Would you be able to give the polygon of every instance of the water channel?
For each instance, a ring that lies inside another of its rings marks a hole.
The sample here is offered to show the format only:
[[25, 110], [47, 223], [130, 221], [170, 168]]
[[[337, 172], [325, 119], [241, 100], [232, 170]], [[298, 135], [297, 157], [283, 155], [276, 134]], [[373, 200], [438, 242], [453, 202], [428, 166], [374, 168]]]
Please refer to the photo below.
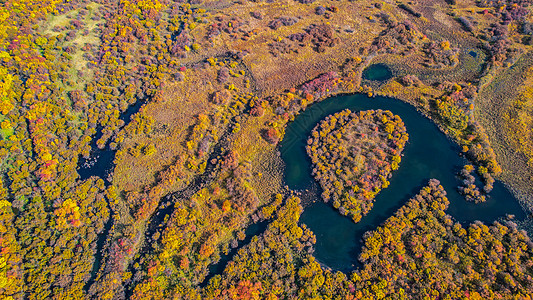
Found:
[[[460, 155], [459, 146], [447, 138], [432, 121], [421, 114], [412, 106], [397, 99], [382, 97], [371, 97], [361, 94], [332, 97], [309, 107], [287, 126], [285, 136], [281, 144], [282, 157], [286, 165], [285, 178], [287, 185], [294, 190], [310, 190], [315, 192], [303, 193], [303, 203], [312, 203], [306, 207], [301, 217], [301, 222], [307, 225], [317, 236], [314, 254], [318, 261], [335, 270], [350, 271], [358, 266], [358, 256], [361, 250], [361, 238], [366, 231], [375, 229], [389, 217], [433, 178], [438, 179], [446, 190], [450, 205], [446, 212], [460, 222], [465, 223], [479, 220], [489, 224], [507, 214], [512, 214], [518, 219], [524, 218], [526, 214], [517, 201], [501, 182], [495, 182], [493, 190], [485, 203], [477, 204], [467, 201], [456, 191], [460, 182], [456, 175], [468, 161]], [[353, 223], [349, 218], [343, 216], [329, 204], [322, 202], [320, 196], [320, 190], [311, 174], [311, 162], [305, 150], [306, 142], [316, 124], [327, 116], [345, 109], [356, 111], [375, 109], [389, 110], [401, 117], [405, 124], [409, 135], [409, 140], [404, 150], [399, 169], [393, 172], [389, 187], [380, 192], [376, 197], [373, 209], [357, 223]]]

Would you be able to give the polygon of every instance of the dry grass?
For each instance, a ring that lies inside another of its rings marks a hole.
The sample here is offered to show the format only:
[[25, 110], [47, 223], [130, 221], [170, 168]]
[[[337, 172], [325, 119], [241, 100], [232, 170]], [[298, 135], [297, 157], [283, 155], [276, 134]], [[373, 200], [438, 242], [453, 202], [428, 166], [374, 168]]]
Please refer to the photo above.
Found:
[[[423, 15], [421, 18], [417, 18], [401, 10], [396, 11], [400, 14], [400, 18], [407, 19], [414, 23], [420, 31], [424, 33], [428, 39], [423, 42], [426, 43], [432, 41], [436, 42], [449, 41], [451, 48], [458, 48], [462, 50], [459, 53], [459, 63], [454, 67], [449, 67], [441, 69], [431, 69], [421, 65], [424, 60], [424, 55], [418, 51], [409, 56], [387, 55], [382, 55], [375, 58], [373, 62], [380, 63], [384, 63], [390, 66], [396, 76], [412, 75], [416, 75], [428, 85], [438, 84], [447, 81], [461, 83], [475, 82], [481, 74], [483, 70], [483, 64], [487, 57], [485, 53], [481, 51], [479, 41], [470, 33], [466, 32], [458, 22], [453, 17], [448, 14], [452, 11], [450, 7], [444, 0], [440, 1], [420, 1], [414, 8]], [[473, 51], [478, 55], [475, 58], [468, 53]]]
[[476, 104], [474, 112], [475, 117], [484, 127], [488, 135], [497, 157], [497, 159], [503, 169], [503, 173], [500, 178], [511, 187], [518, 195], [521, 200], [531, 203], [533, 192], [533, 186], [530, 184], [533, 179], [533, 170], [527, 165], [527, 157], [518, 151], [516, 144], [509, 140], [515, 137], [506, 130], [507, 126], [505, 116], [509, 109], [519, 94], [521, 84], [527, 79], [522, 76], [533, 64], [533, 51], [525, 54], [510, 68], [505, 70], [494, 76], [491, 82], [481, 89], [476, 100]]
[[264, 123], [271, 119], [273, 115], [271, 111], [267, 111], [262, 117], [250, 117], [242, 124], [242, 128], [235, 138], [233, 145], [233, 149], [239, 153], [242, 159], [250, 161], [252, 165], [252, 171], [253, 175], [251, 184], [262, 204], [271, 200], [271, 195], [282, 192], [283, 184], [283, 163], [275, 145], [270, 144], [263, 139], [260, 134], [260, 130], [264, 128]]
[[125, 150], [138, 144], [154, 144], [157, 150], [155, 154], [147, 157], [140, 156], [136, 158], [125, 152], [118, 157], [114, 178], [115, 182], [119, 183], [119, 190], [136, 191], [141, 191], [143, 187], [152, 185], [156, 180], [156, 174], [174, 162], [177, 157], [185, 152], [185, 143], [191, 127], [195, 124], [198, 114], [208, 112], [214, 109], [214, 105], [208, 102], [208, 94], [216, 89], [210, 82], [215, 80], [216, 74], [212, 68], [199, 71], [188, 71], [184, 82], [178, 83], [169, 83], [163, 91], [163, 102], [151, 102], [145, 105], [142, 110], [144, 115], [152, 117], [154, 121], [154, 132], [146, 136], [140, 134], [122, 143]]
[[[258, 30], [259, 33], [248, 40], [236, 39], [223, 35], [215, 38], [212, 47], [225, 49], [246, 50], [250, 52], [244, 60], [251, 70], [259, 88], [263, 96], [271, 96], [277, 94], [281, 91], [297, 86], [325, 72], [338, 70], [339, 66], [347, 59], [357, 55], [360, 48], [368, 46], [382, 29], [380, 23], [370, 23], [367, 17], [380, 12], [369, 4], [358, 2], [344, 3], [324, 1], [318, 1], [310, 5], [303, 5], [293, 1], [282, 1], [271, 3], [250, 3], [233, 6], [231, 12], [226, 14], [216, 14], [231, 17], [237, 17], [247, 20], [246, 30]], [[299, 49], [299, 53], [283, 54], [278, 57], [273, 57], [269, 52], [268, 45], [276, 40], [286, 38], [289, 34], [301, 32], [311, 24], [322, 24], [324, 23], [330, 24], [336, 31], [337, 36], [341, 39], [341, 43], [333, 48], [328, 48], [325, 53], [318, 53], [309, 46]], [[299, 18], [298, 22], [291, 26], [283, 26], [276, 30], [271, 30], [268, 26], [269, 22], [279, 16], [286, 16]], [[335, 4], [340, 10], [329, 19], [316, 15], [314, 8], [319, 5], [330, 6]], [[250, 17], [250, 13], [254, 11], [261, 12], [265, 18], [258, 20]], [[355, 29], [354, 33], [347, 33], [348, 28]]]

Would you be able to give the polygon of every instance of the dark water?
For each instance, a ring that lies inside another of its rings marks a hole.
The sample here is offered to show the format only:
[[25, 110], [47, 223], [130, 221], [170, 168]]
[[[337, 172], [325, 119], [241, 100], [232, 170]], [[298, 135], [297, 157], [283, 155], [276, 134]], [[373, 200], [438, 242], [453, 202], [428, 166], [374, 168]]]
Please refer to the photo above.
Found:
[[363, 79], [375, 81], [382, 81], [390, 79], [393, 75], [392, 72], [388, 66], [384, 64], [374, 64], [364, 69], [362, 75]]
[[[85, 180], [93, 176], [97, 176], [106, 179], [112, 170], [114, 166], [113, 162], [114, 160], [116, 151], [107, 148], [105, 149], [98, 149], [95, 144], [91, 149], [90, 157], [86, 159], [81, 156], [78, 163], [78, 172], [81, 180]], [[95, 141], [98, 139], [94, 139]]]
[[[96, 142], [102, 135], [101, 126], [99, 126], [96, 135], [93, 139], [91, 145], [91, 150], [89, 158], [80, 157], [78, 161], [78, 166], [77, 170], [81, 180], [86, 180], [92, 176], [96, 176], [101, 178], [105, 181], [106, 185], [110, 184], [109, 176], [114, 168], [114, 159], [116, 154], [116, 150], [112, 150], [108, 145], [103, 149], [98, 149]], [[93, 263], [89, 279], [84, 286], [84, 290], [87, 291], [94, 282], [98, 271], [100, 269], [103, 257], [103, 252], [105, 243], [113, 224], [113, 220], [110, 214], [109, 220], [107, 220], [103, 230], [98, 236], [94, 263]], [[145, 101], [138, 99], [135, 103], [127, 108], [125, 112], [120, 115], [119, 119], [124, 121], [124, 126], [128, 124], [131, 120], [132, 115], [138, 112]]]
[[[433, 178], [438, 179], [447, 192], [450, 205], [446, 212], [462, 223], [478, 220], [489, 223], [508, 214], [513, 214], [520, 219], [525, 218], [525, 213], [511, 193], [499, 181], [495, 182], [493, 190], [485, 203], [479, 204], [468, 202], [456, 191], [460, 182], [455, 176], [467, 161], [459, 155], [459, 146], [448, 139], [433, 122], [418, 113], [414, 107], [396, 99], [381, 97], [370, 98], [365, 95], [358, 94], [334, 97], [312, 105], [299, 115], [287, 126], [285, 136], [281, 144], [282, 158], [286, 164], [285, 179], [288, 186], [294, 190], [319, 190], [306, 198], [304, 202], [317, 201], [305, 208], [300, 221], [307, 225], [317, 236], [315, 256], [317, 260], [335, 270], [349, 271], [358, 266], [357, 258], [361, 249], [361, 238], [364, 232], [374, 229], [389, 217]], [[322, 202], [319, 195], [320, 190], [311, 175], [311, 162], [305, 150], [306, 141], [315, 125], [326, 116], [345, 109], [354, 111], [374, 109], [389, 110], [401, 117], [405, 124], [409, 135], [409, 140], [404, 150], [399, 169], [393, 172], [389, 187], [380, 192], [376, 197], [373, 209], [357, 225], [348, 218], [341, 215], [328, 204]]]
[[[116, 150], [112, 150], [108, 145], [103, 149], [99, 149], [96, 144], [96, 141], [102, 136], [101, 127], [98, 127], [98, 132], [92, 141], [91, 146], [90, 158], [80, 157], [78, 161], [78, 173], [81, 180], [85, 180], [93, 176], [97, 176], [107, 181], [108, 177], [114, 168], [114, 161]], [[134, 104], [129, 106], [125, 112], [120, 115], [119, 119], [124, 121], [125, 127], [131, 120], [132, 115], [138, 112], [144, 103], [142, 100], [137, 100]]]
[[472, 57], [477, 58], [478, 54], [474, 51], [470, 51], [469, 53]]

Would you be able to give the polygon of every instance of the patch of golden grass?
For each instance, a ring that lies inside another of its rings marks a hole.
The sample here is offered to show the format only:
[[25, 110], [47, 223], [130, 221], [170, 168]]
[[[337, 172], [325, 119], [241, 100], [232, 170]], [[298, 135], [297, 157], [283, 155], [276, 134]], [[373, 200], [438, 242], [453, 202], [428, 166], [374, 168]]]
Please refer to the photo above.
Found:
[[156, 153], [148, 157], [140, 156], [136, 158], [124, 151], [117, 156], [117, 164], [113, 180], [119, 184], [119, 190], [140, 191], [142, 187], [151, 185], [155, 183], [157, 173], [165, 169], [165, 167], [171, 165], [178, 156], [184, 154], [186, 150], [186, 139], [189, 133], [189, 128], [195, 124], [198, 114], [207, 112], [213, 109], [213, 105], [208, 102], [209, 93], [216, 89], [210, 82], [216, 79], [216, 75], [213, 69], [207, 69], [200, 71], [187, 71], [185, 82], [177, 83], [169, 82], [162, 92], [162, 102], [151, 102], [145, 105], [142, 113], [154, 120], [154, 132], [148, 135], [137, 135], [130, 139], [125, 140], [122, 146], [125, 150], [138, 144], [153, 144], [156, 148]]
[[[496, 155], [497, 159], [503, 170], [501, 177], [518, 195], [519, 199], [530, 203], [533, 199], [533, 187], [530, 182], [533, 178], [533, 169], [527, 164], [528, 158], [520, 149], [520, 133], [522, 129], [517, 130], [516, 125], [525, 129], [527, 124], [522, 127], [520, 119], [511, 120], [513, 111], [523, 115], [528, 113], [513, 106], [515, 101], [520, 97], [520, 93], [525, 87], [528, 78], [522, 74], [532, 67], [533, 52], [527, 52], [513, 66], [491, 75], [491, 81], [481, 88], [475, 102], [474, 116], [485, 129]], [[525, 150], [530, 148], [525, 144]]]
[[420, 107], [426, 110], [429, 110], [428, 101], [429, 99], [433, 99], [437, 97], [443, 93], [431, 86], [423, 84], [419, 86], [404, 86], [396, 80], [390, 80], [390, 81], [376, 90], [377, 94], [401, 99], [411, 104], [416, 107]]
[[[249, 3], [233, 5], [231, 12], [220, 14], [229, 17], [239, 17], [248, 21], [244, 28], [248, 30], [258, 29], [258, 34], [246, 41], [241, 39], [235, 39], [223, 34], [215, 38], [211, 47], [218, 48], [240, 50], [246, 50], [251, 53], [246, 56], [244, 60], [251, 70], [263, 97], [275, 95], [287, 89], [295, 87], [323, 73], [330, 71], [337, 71], [339, 66], [348, 58], [358, 55], [359, 48], [368, 46], [384, 27], [379, 22], [370, 23], [367, 17], [379, 13], [377, 9], [367, 3], [356, 2], [344, 3], [334, 3], [340, 9], [329, 19], [315, 14], [315, 7], [321, 4], [311, 5], [303, 5], [294, 1], [287, 2], [257, 3]], [[337, 46], [327, 49], [325, 53], [319, 53], [313, 50], [311, 46], [299, 47], [299, 53], [283, 54], [278, 57], [273, 57], [269, 52], [268, 44], [279, 39], [285, 39], [289, 34], [303, 32], [310, 24], [325, 24], [330, 24], [336, 31], [336, 35], [342, 40]], [[291, 26], [283, 26], [276, 30], [268, 29], [268, 22], [280, 16], [286, 16], [299, 18], [298, 22]], [[250, 13], [254, 11], [261, 12], [265, 18], [258, 20], [250, 17]], [[353, 28], [355, 33], [349, 33], [345, 30], [349, 27]], [[202, 29], [197, 29], [199, 34]]]
[[233, 149], [239, 153], [242, 159], [250, 161], [252, 165], [253, 176], [251, 182], [253, 188], [262, 204], [264, 204], [271, 200], [271, 195], [281, 192], [283, 184], [283, 164], [278, 152], [277, 147], [265, 141], [261, 136], [261, 130], [265, 127], [264, 124], [273, 118], [273, 113], [267, 109], [262, 117], [250, 117], [242, 124], [242, 128], [235, 138], [233, 145]]
[[524, 73], [525, 79], [518, 88], [519, 94], [509, 106], [505, 115], [506, 128], [507, 132], [507, 136], [511, 144], [517, 150], [526, 155], [529, 167], [533, 169], [533, 67], [531, 67]]

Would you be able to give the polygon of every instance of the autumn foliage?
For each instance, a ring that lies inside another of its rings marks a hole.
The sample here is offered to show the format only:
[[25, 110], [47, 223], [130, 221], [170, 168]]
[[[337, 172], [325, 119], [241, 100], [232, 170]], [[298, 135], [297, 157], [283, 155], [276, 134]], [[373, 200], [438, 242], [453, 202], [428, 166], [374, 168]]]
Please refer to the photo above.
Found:
[[405, 126], [399, 116], [394, 115], [389, 111], [366, 111], [355, 113], [345, 110], [327, 117], [315, 127], [308, 141], [307, 151], [313, 163], [313, 174], [323, 190], [322, 196], [324, 201], [332, 201], [334, 206], [344, 215], [349, 215], [356, 223], [371, 210], [374, 196], [389, 185], [388, 179], [393, 171], [397, 169], [401, 160], [401, 154], [408, 137]]

